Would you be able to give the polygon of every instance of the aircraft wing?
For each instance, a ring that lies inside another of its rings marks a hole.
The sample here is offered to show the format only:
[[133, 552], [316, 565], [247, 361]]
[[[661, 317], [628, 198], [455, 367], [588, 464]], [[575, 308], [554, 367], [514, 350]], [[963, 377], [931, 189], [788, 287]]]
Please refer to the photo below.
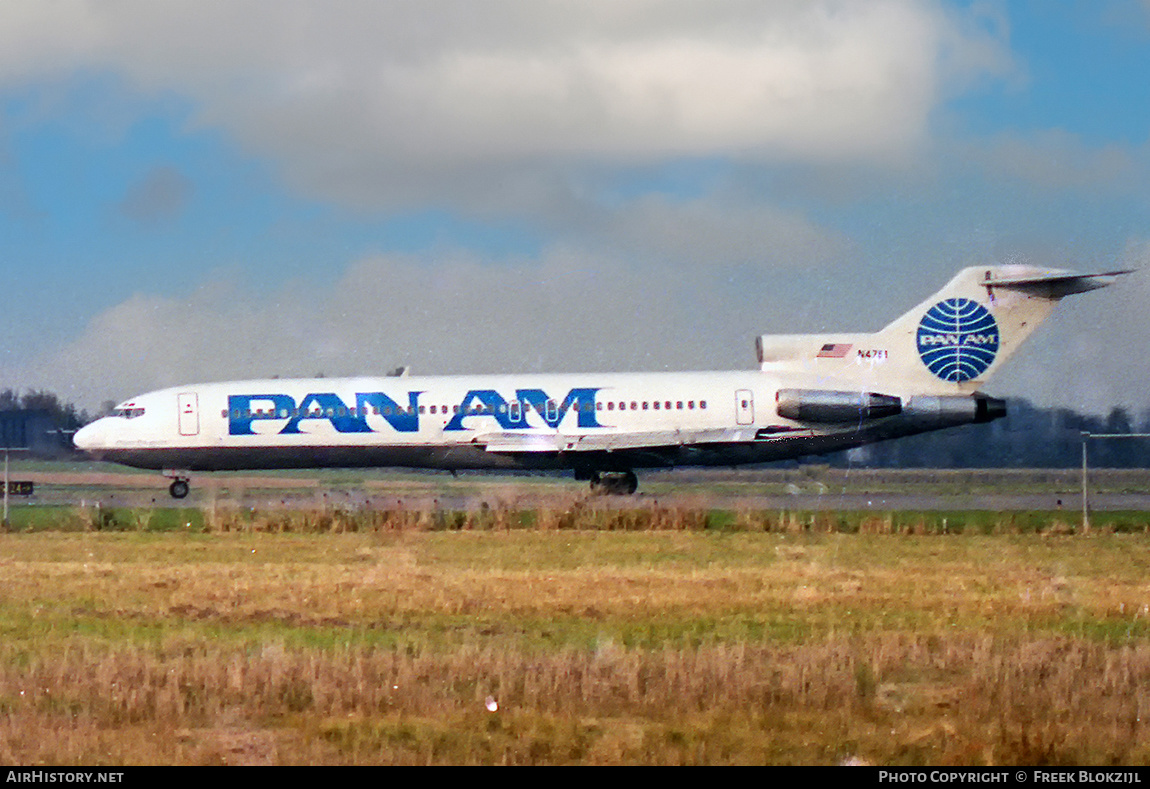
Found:
[[483, 444], [488, 452], [499, 453], [544, 452], [597, 452], [706, 443], [733, 443], [753, 441], [755, 437], [755, 429], [710, 428], [712, 429], [655, 431], [646, 432], [578, 434], [510, 433], [503, 432], [479, 435], [473, 439], [473, 443]]

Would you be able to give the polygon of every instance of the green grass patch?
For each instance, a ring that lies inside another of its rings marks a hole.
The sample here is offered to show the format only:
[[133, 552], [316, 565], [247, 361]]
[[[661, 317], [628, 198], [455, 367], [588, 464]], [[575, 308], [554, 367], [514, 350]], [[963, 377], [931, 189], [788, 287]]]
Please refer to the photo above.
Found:
[[[547, 532], [714, 532], [729, 533], [951, 535], [966, 534], [999, 535], [1031, 534], [1072, 535], [1082, 531], [1080, 513], [1033, 511], [860, 511], [740, 510], [685, 507], [597, 508], [583, 502], [566, 507], [523, 509], [484, 506], [476, 511], [332, 507], [268, 510], [252, 507], [110, 507], [21, 506], [11, 509], [10, 532], [80, 531], [333, 533], [538, 531]], [[1150, 512], [1102, 511], [1090, 515], [1090, 532], [1129, 534], [1150, 534]]]
[[1150, 726], [1139, 713], [1150, 704], [1150, 535], [1113, 529], [1082, 534], [1015, 519], [988, 531], [983, 513], [948, 531], [922, 529], [913, 514], [705, 512], [703, 528], [607, 528], [573, 529], [527, 525], [453, 530], [416, 527], [331, 531], [241, 529], [209, 532], [177, 528], [112, 531], [27, 530], [0, 536], [0, 743], [20, 763], [149, 763], [726, 764], [730, 763], [1013, 764], [1138, 764], [1149, 758]]

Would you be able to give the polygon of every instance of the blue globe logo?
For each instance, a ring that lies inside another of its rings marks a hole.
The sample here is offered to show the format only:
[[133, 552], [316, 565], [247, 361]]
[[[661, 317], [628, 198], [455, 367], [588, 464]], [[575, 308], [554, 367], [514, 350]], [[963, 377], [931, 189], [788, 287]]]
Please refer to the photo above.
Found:
[[917, 330], [917, 346], [920, 357], [932, 374], [945, 381], [960, 382], [975, 378], [987, 370], [996, 357], [999, 346], [999, 331], [995, 319], [983, 305], [966, 298], [954, 298], [936, 303], [923, 317]]

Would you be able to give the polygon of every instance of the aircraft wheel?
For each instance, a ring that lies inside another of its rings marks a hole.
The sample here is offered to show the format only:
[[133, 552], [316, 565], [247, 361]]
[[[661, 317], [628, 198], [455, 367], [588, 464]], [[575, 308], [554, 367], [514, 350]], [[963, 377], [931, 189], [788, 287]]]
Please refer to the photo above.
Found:
[[187, 480], [177, 479], [170, 485], [169, 490], [171, 497], [177, 499], [184, 499], [188, 494], [190, 489]]
[[634, 472], [628, 471], [619, 473], [606, 473], [594, 475], [591, 481], [591, 491], [595, 494], [618, 495], [632, 495], [637, 489], [638, 480]]

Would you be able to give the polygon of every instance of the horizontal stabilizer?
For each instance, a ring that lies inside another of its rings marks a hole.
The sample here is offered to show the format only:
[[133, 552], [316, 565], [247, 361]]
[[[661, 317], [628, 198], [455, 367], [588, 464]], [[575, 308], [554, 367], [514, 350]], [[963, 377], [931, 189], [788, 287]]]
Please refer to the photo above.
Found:
[[1054, 271], [1045, 273], [1016, 275], [1006, 274], [997, 276], [989, 270], [982, 284], [990, 288], [1002, 288], [1024, 292], [1030, 295], [1042, 298], [1059, 299], [1069, 295], [1086, 292], [1107, 286], [1113, 283], [1116, 277], [1130, 273], [1134, 270], [1121, 270], [1109, 272], [1090, 274], [1083, 274], [1065, 271]]

